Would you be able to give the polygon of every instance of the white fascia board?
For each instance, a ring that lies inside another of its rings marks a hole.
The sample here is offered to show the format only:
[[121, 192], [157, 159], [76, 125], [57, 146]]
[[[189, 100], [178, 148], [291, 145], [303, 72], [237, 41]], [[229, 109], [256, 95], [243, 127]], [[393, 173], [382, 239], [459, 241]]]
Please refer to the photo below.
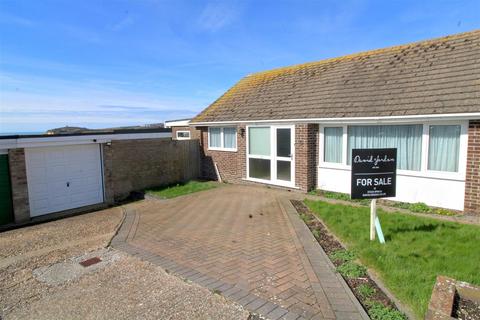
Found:
[[447, 114], [416, 115], [396, 116], [370, 117], [356, 117], [334, 118], [316, 118], [294, 119], [281, 119], [259, 120], [228, 121], [206, 122], [200, 122], [190, 123], [190, 126], [207, 126], [222, 125], [242, 123], [307, 123], [317, 122], [337, 124], [338, 123], [383, 123], [416, 122], [450, 120], [457, 120], [480, 119], [480, 112], [478, 113], [469, 113]]
[[34, 137], [0, 140], [0, 149], [7, 149], [22, 148], [35, 147], [58, 146], [67, 145], [105, 143], [115, 140], [127, 140], [144, 139], [167, 138], [171, 138], [171, 132], [156, 132], [154, 133], [134, 133], [116, 134], [94, 135], [61, 136], [43, 137]]
[[188, 126], [190, 122], [190, 120], [181, 120], [177, 121], [165, 121], [164, 126], [165, 124], [165, 128], [177, 127], [182, 126]]

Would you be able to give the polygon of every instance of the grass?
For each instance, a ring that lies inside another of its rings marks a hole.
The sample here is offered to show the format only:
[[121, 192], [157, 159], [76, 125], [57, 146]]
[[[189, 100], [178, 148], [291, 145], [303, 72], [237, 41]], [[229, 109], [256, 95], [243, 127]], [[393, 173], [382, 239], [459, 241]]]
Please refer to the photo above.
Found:
[[207, 190], [218, 187], [220, 184], [210, 181], [196, 181], [192, 180], [184, 184], [178, 184], [170, 186], [154, 188], [152, 189], [146, 190], [146, 193], [162, 198], [167, 199], [174, 198], [180, 196], [197, 192]]
[[386, 213], [379, 209], [378, 213], [386, 240], [386, 244], [382, 245], [377, 241], [369, 241], [369, 208], [327, 203], [319, 201], [305, 200], [306, 205], [324, 221], [331, 231], [335, 233], [356, 255], [365, 265], [376, 270], [386, 285], [400, 300], [411, 308], [419, 318], [423, 318], [426, 311], [434, 283], [437, 275], [445, 275], [460, 280], [480, 285], [480, 226], [475, 226], [443, 221], [425, 217], [419, 217], [401, 213]]

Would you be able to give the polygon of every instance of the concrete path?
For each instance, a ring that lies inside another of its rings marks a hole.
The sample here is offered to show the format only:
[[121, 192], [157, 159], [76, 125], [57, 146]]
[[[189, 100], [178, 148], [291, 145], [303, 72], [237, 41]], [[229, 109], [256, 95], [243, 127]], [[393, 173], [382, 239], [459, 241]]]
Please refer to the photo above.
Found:
[[128, 205], [126, 219], [118, 234], [112, 242], [113, 246], [158, 265], [170, 272], [197, 283], [241, 304], [248, 310], [265, 316], [270, 319], [367, 319], [368, 317], [343, 280], [334, 270], [329, 260], [308, 229], [299, 218], [289, 200], [292, 194], [262, 187], [230, 185], [219, 188], [169, 200], [147, 200]]

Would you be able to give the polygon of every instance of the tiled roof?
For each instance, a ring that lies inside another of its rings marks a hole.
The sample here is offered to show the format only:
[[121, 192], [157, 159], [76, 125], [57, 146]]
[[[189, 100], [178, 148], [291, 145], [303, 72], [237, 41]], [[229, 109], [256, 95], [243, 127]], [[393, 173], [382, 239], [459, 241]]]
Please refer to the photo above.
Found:
[[480, 30], [399, 46], [376, 50], [330, 59], [261, 72], [243, 78], [223, 95], [193, 119], [192, 123], [200, 122], [327, 118], [420, 115], [464, 113], [480, 112]]

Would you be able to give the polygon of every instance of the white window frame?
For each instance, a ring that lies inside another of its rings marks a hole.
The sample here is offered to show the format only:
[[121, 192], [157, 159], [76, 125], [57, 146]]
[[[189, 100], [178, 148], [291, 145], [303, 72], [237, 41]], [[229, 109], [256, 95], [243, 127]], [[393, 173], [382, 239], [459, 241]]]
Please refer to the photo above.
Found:
[[[187, 130], [180, 130], [176, 131], [176, 139], [179, 140], [190, 140], [191, 138], [191, 132]], [[188, 137], [179, 137], [178, 133], [188, 133]]]
[[[295, 188], [295, 167], [296, 169], [295, 161], [295, 125], [258, 124], [256, 125], [246, 126], [246, 180], [267, 184], [292, 188]], [[276, 156], [276, 129], [287, 128], [291, 130], [291, 181], [277, 180], [277, 160], [285, 161], [285, 158]], [[270, 127], [270, 156], [258, 155], [249, 155], [249, 130], [253, 127]], [[250, 172], [249, 163], [249, 158], [258, 159], [270, 160], [270, 180], [252, 178], [249, 176]]]
[[[237, 127], [233, 126], [228, 126], [218, 127], [214, 126], [216, 127], [208, 127], [208, 150], [218, 151], [237, 152], [238, 140], [237, 141], [238, 133]], [[234, 128], [235, 130], [235, 148], [225, 148], [224, 145], [224, 129], [227, 128]], [[221, 146], [219, 147], [214, 147], [210, 146], [210, 139], [211, 129], [214, 128], [220, 128], [220, 138]]]
[[[467, 156], [468, 138], [468, 121], [432, 121], [430, 122], [359, 122], [344, 124], [346, 123], [330, 123], [327, 125], [320, 124], [319, 137], [319, 169], [323, 168], [345, 170], [351, 170], [351, 165], [347, 165], [348, 145], [348, 125], [352, 126], [363, 125], [367, 126], [382, 125], [410, 125], [421, 124], [423, 127], [422, 142], [421, 167], [420, 171], [406, 170], [397, 169], [397, 175], [410, 176], [451, 180], [465, 181]], [[452, 172], [428, 170], [429, 134], [429, 127], [432, 125], [460, 125], [461, 130], [460, 135], [459, 163], [458, 168], [458, 172]], [[342, 163], [332, 163], [324, 161], [324, 127], [343, 127]]]

